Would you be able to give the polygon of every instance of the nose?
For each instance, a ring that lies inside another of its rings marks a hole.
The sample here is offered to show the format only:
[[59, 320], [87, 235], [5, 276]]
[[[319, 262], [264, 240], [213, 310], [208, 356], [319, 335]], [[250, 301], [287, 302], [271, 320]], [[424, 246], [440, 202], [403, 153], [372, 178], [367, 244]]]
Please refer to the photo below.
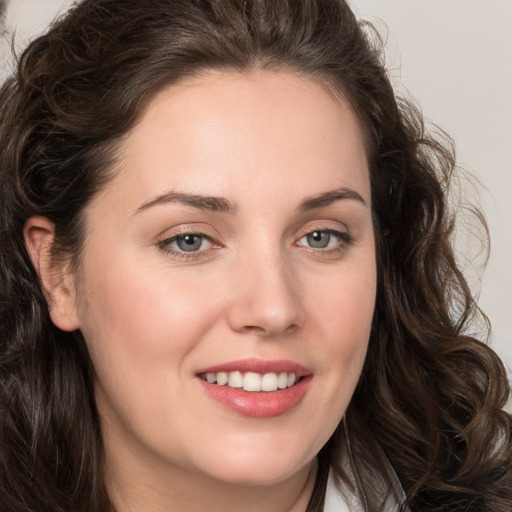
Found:
[[233, 274], [228, 313], [228, 322], [234, 331], [244, 333], [250, 333], [261, 336], [274, 337], [290, 333], [302, 327], [304, 319], [304, 315], [298, 281], [294, 275], [292, 265], [288, 264], [278, 254], [270, 257], [254, 257], [237, 267]]

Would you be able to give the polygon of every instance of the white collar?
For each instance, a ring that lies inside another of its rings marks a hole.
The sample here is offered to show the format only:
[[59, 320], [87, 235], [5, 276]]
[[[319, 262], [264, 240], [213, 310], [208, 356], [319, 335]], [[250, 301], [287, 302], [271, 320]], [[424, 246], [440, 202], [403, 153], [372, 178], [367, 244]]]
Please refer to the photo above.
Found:
[[332, 469], [329, 473], [325, 501], [323, 512], [358, 512], [363, 510], [359, 503], [358, 505], [355, 495], [345, 497], [334, 483]]
[[[364, 512], [364, 507], [359, 498], [352, 493], [350, 493], [345, 488], [343, 493], [336, 485], [333, 477], [332, 470], [330, 470], [326, 490], [326, 497], [323, 512]], [[404, 499], [403, 491], [400, 487], [395, 490], [395, 495], [390, 496], [386, 501], [384, 511], [386, 512], [390, 512], [398, 510], [398, 503]], [[404, 511], [410, 512], [408, 506]]]

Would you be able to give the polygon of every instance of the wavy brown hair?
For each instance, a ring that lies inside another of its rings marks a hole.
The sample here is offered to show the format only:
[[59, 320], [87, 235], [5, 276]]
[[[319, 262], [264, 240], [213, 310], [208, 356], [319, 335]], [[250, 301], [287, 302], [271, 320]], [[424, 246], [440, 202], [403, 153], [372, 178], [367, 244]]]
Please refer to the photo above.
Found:
[[[470, 334], [478, 309], [456, 261], [451, 243], [454, 219], [448, 199], [455, 162], [451, 144], [426, 132], [419, 111], [409, 102], [396, 98], [383, 64], [380, 41], [366, 25], [359, 23], [344, 0], [84, 0], [31, 44], [20, 57], [16, 75], [7, 80], [0, 93], [0, 509], [5, 512], [58, 512], [113, 511], [103, 479], [104, 454], [93, 390], [91, 363], [80, 332], [67, 333], [55, 328], [49, 317], [47, 303], [25, 248], [22, 233], [26, 220], [40, 214], [56, 223], [55, 252], [67, 251], [78, 269], [84, 233], [84, 210], [91, 199], [111, 178], [111, 164], [120, 141], [159, 90], [205, 69], [225, 69], [243, 73], [253, 69], [288, 70], [322, 83], [349, 100], [363, 128], [367, 142], [378, 258], [378, 291], [370, 345], [361, 378], [344, 419], [320, 453], [318, 477], [308, 512], [322, 510], [328, 470], [358, 492], [368, 511], [379, 511], [396, 475], [406, 494], [405, 502], [414, 512], [479, 511], [505, 512], [512, 510], [512, 420], [503, 408], [510, 393], [504, 367], [493, 351]], [[340, 461], [343, 456], [353, 462], [350, 475]]]

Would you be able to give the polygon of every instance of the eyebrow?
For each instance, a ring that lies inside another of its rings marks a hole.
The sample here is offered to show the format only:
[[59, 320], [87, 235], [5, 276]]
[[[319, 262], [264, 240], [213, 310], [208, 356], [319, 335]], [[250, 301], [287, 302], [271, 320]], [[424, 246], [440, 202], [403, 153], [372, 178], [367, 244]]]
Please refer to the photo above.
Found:
[[313, 196], [305, 199], [297, 208], [298, 211], [305, 211], [328, 206], [336, 201], [346, 199], [355, 200], [367, 206], [366, 202], [360, 194], [351, 188], [345, 187], [340, 187], [340, 188]]
[[238, 212], [238, 205], [235, 203], [223, 197], [207, 196], [195, 194], [184, 193], [171, 191], [164, 193], [153, 199], [146, 202], [139, 206], [135, 212], [136, 214], [155, 206], [160, 205], [177, 202], [186, 205], [202, 210], [224, 213], [234, 215]]
[[[153, 199], [145, 202], [135, 210], [134, 215], [155, 206], [171, 203], [179, 203], [202, 210], [210, 211], [235, 215], [239, 212], [239, 208], [237, 204], [224, 197], [208, 196], [171, 191], [162, 194]], [[328, 206], [334, 202], [346, 199], [356, 200], [366, 206], [366, 202], [359, 193], [354, 190], [347, 187], [341, 187], [337, 189], [306, 198], [298, 207], [296, 211], [305, 211]]]

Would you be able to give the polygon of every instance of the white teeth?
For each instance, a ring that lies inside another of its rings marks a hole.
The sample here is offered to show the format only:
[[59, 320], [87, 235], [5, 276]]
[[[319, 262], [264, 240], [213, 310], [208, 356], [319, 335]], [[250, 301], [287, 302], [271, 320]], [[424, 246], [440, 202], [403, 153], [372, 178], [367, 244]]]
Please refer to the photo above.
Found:
[[288, 385], [288, 374], [284, 372], [281, 372], [278, 377], [278, 382], [277, 384], [279, 389], [285, 389]]
[[239, 371], [234, 371], [230, 372], [209, 372], [200, 376], [210, 384], [216, 384], [222, 386], [226, 385], [233, 388], [242, 388], [246, 391], [253, 392], [258, 392], [262, 391], [267, 392], [277, 391], [279, 389], [285, 389], [294, 385], [297, 381], [297, 377], [295, 373], [280, 372], [279, 374], [275, 373], [260, 374], [255, 372], [246, 372], [245, 374]]
[[217, 375], [216, 380], [217, 384], [222, 386], [227, 384], [228, 382], [228, 374], [225, 372], [219, 372], [215, 375]]
[[271, 391], [276, 391], [278, 387], [278, 379], [276, 373], [269, 373], [264, 375], [263, 375], [262, 379], [261, 386], [262, 391], [270, 392]]
[[234, 388], [242, 388], [243, 386], [243, 377], [242, 373], [238, 371], [233, 371], [235, 372], [229, 372], [228, 377], [228, 386]]
[[243, 378], [243, 386], [244, 390], [257, 392], [261, 390], [262, 379], [260, 374], [252, 372], [247, 372]]

